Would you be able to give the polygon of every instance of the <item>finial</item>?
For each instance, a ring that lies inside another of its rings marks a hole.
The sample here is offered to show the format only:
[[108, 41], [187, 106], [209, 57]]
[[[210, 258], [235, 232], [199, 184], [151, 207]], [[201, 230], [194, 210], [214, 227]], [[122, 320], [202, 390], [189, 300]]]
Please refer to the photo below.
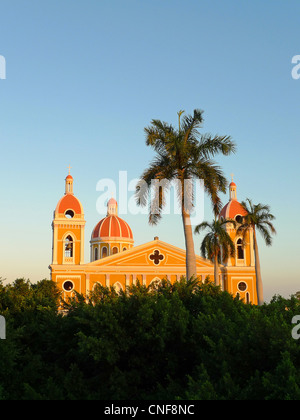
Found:
[[70, 174], [71, 168], [70, 164], [67, 169], [69, 170], [69, 176]]
[[232, 173], [231, 173], [231, 178], [233, 183], [234, 174]]

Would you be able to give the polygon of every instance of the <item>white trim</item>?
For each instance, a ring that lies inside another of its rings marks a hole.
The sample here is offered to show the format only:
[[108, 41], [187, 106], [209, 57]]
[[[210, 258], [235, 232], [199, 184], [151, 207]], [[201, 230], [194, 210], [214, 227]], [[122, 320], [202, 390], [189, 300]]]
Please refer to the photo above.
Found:
[[118, 281], [113, 284], [113, 288], [115, 289], [117, 293], [121, 290], [123, 291], [124, 290], [122, 284]]
[[162, 281], [162, 279], [156, 276], [157, 277], [155, 277], [150, 281], [149, 286], [153, 283], [156, 282], [158, 282], [159, 285]]

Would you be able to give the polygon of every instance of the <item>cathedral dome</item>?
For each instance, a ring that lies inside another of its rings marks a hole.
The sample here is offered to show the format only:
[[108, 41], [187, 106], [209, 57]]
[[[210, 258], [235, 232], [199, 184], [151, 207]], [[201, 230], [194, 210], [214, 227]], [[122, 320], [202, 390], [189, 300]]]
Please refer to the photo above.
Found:
[[100, 221], [93, 230], [91, 239], [94, 240], [100, 239], [102, 241], [121, 240], [119, 241], [133, 242], [133, 235], [130, 226], [123, 219], [118, 216], [118, 205], [117, 201], [112, 197], [107, 204], [107, 216]]
[[58, 203], [55, 212], [57, 214], [64, 214], [65, 212], [69, 210], [73, 210], [75, 214], [81, 215], [83, 212], [82, 206], [80, 202], [74, 195], [68, 194], [64, 196], [63, 196], [59, 202]]
[[91, 261], [95, 261], [102, 258], [121, 252], [125, 251], [133, 247], [134, 243], [133, 235], [130, 227], [127, 222], [118, 216], [118, 202], [112, 197], [107, 204], [107, 216], [101, 220], [95, 227], [91, 236]]
[[92, 235], [92, 239], [96, 239], [98, 238], [102, 240], [108, 239], [133, 240], [133, 236], [132, 231], [128, 223], [116, 215], [109, 214], [97, 224], [93, 231]]
[[220, 217], [224, 219], [236, 219], [237, 215], [243, 217], [247, 215], [247, 212], [241, 204], [237, 201], [237, 197], [236, 192], [237, 188], [236, 184], [232, 181], [229, 186], [229, 196], [230, 200], [223, 208], [220, 213]]
[[231, 200], [225, 205], [221, 211], [220, 216], [221, 217], [222, 217], [225, 219], [235, 219], [235, 218], [237, 215], [244, 216], [248, 213], [246, 211], [243, 207], [237, 200]]

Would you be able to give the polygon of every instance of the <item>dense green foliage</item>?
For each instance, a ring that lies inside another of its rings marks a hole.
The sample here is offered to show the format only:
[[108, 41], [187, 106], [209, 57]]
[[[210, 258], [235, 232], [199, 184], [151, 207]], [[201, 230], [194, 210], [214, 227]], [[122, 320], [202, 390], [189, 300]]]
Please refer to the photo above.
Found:
[[172, 285], [166, 281], [150, 289], [138, 285], [119, 295], [114, 291], [98, 286], [88, 300], [79, 295], [65, 305], [64, 313], [58, 311], [59, 294], [54, 283], [44, 280], [35, 285], [22, 279], [5, 286], [0, 282], [0, 314], [5, 316], [7, 323], [7, 340], [0, 340], [0, 399], [158, 399], [224, 399], [228, 400], [247, 399], [300, 399], [300, 342], [291, 337], [293, 315], [300, 315], [299, 300], [295, 297], [287, 299], [277, 296], [271, 302], [260, 307], [245, 304], [210, 283], [199, 285], [195, 282], [182, 280]]

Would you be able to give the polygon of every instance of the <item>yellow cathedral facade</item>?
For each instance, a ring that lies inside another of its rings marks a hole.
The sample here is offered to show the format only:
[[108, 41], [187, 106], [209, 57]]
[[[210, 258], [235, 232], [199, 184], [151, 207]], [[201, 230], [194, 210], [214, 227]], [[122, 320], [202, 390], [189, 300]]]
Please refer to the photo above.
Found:
[[[85, 220], [83, 206], [73, 191], [73, 177], [69, 174], [65, 180], [65, 193], [56, 206], [52, 225], [53, 233], [52, 262], [50, 266], [51, 278], [58, 286], [62, 290], [64, 299], [72, 295], [73, 291], [86, 295], [98, 284], [109, 287], [114, 286], [116, 290], [125, 289], [139, 280], [141, 284], [148, 286], [152, 282], [166, 278], [173, 282], [186, 275], [186, 251], [163, 241], [155, 236], [154, 240], [141, 245], [135, 246], [133, 233], [127, 222], [118, 216], [118, 205], [115, 199], [110, 199], [107, 204], [107, 215], [99, 221], [93, 230], [90, 240], [90, 262], [86, 263], [84, 258], [85, 236]], [[236, 255], [223, 262], [220, 268], [220, 282], [221, 288], [249, 303], [257, 304], [257, 298], [253, 236], [250, 231], [244, 243], [236, 231], [238, 224], [242, 222], [245, 211], [237, 199], [237, 187], [233, 181], [229, 187], [229, 201], [221, 211], [220, 218], [236, 220], [237, 224], [236, 229], [230, 224], [225, 225], [236, 246]], [[197, 255], [196, 257], [198, 278], [203, 282], [208, 276], [214, 281], [214, 267], [211, 262]]]

